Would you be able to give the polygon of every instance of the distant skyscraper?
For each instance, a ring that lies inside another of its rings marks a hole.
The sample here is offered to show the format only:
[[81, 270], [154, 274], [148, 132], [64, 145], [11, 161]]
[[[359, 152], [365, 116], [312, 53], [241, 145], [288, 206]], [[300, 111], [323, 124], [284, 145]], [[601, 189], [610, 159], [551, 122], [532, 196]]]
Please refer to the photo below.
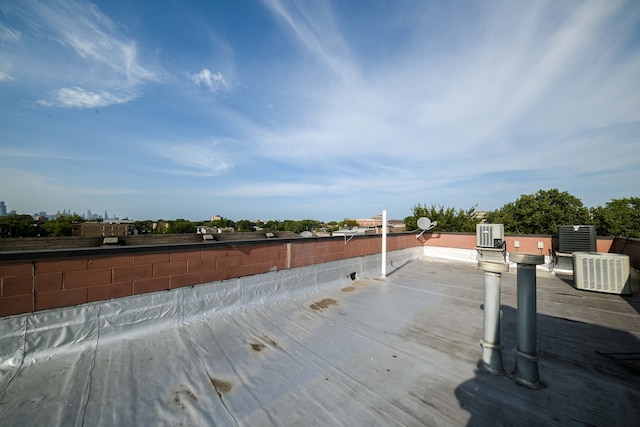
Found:
[[5, 216], [7, 215], [7, 211], [6, 206], [4, 201], [0, 201], [0, 216]]

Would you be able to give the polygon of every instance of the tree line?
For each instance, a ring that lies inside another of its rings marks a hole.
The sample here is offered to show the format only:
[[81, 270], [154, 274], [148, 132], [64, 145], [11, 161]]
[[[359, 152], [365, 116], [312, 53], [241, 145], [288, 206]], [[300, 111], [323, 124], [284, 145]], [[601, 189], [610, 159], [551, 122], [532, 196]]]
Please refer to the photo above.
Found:
[[[259, 230], [265, 232], [290, 231], [298, 234], [304, 231], [313, 231], [320, 230], [329, 232], [334, 231], [343, 226], [357, 226], [357, 221], [349, 219], [345, 219], [339, 222], [333, 221], [326, 223], [314, 219], [292, 220], [286, 220], [252, 221], [244, 219], [236, 221], [227, 218], [223, 218], [213, 221], [192, 221], [185, 219], [180, 218], [173, 220], [152, 220], [132, 221], [139, 234], [168, 234], [195, 233], [198, 226], [216, 227], [223, 232], [250, 232]], [[11, 230], [11, 237], [42, 237], [71, 236], [73, 224], [85, 222], [87, 221], [79, 215], [64, 215], [48, 221], [36, 219], [30, 215], [22, 214], [11, 214], [0, 218], [0, 224], [6, 224]]]
[[404, 219], [407, 230], [417, 230], [417, 219], [424, 216], [439, 222], [435, 230], [444, 231], [474, 232], [478, 222], [499, 223], [504, 224], [505, 233], [516, 234], [557, 234], [559, 225], [595, 225], [597, 235], [603, 236], [640, 238], [640, 197], [629, 197], [611, 200], [604, 205], [592, 208], [585, 207], [580, 199], [565, 191], [551, 190], [540, 190], [533, 194], [521, 195], [518, 199], [492, 211], [481, 213], [476, 210], [477, 205], [465, 210], [439, 205], [417, 204], [412, 209], [413, 215]]
[[[629, 197], [612, 200], [604, 205], [593, 208], [586, 208], [580, 199], [563, 190], [540, 190], [533, 194], [521, 195], [518, 199], [492, 211], [481, 213], [476, 210], [477, 204], [468, 209], [462, 209], [440, 205], [417, 204], [412, 209], [413, 214], [404, 219], [406, 230], [418, 230], [417, 219], [424, 216], [438, 222], [436, 231], [467, 232], [475, 232], [476, 224], [482, 221], [490, 223], [503, 223], [506, 233], [515, 234], [557, 234], [559, 225], [580, 225], [591, 224], [595, 225], [597, 234], [603, 236], [640, 238], [640, 197]], [[346, 218], [340, 222], [334, 221], [326, 223], [314, 219], [290, 220], [249, 221], [245, 219], [236, 221], [226, 218], [222, 218], [215, 221], [191, 221], [181, 218], [173, 220], [154, 220], [134, 221], [135, 228], [142, 234], [161, 233], [195, 233], [198, 226], [218, 227], [222, 232], [249, 232], [258, 230], [266, 232], [288, 231], [296, 233], [318, 230], [330, 232], [343, 227], [358, 226], [355, 220]], [[28, 215], [13, 214], [0, 218], [0, 222], [10, 226], [12, 237], [53, 236], [71, 236], [72, 224], [85, 221], [80, 215], [61, 216], [50, 221], [39, 221]]]

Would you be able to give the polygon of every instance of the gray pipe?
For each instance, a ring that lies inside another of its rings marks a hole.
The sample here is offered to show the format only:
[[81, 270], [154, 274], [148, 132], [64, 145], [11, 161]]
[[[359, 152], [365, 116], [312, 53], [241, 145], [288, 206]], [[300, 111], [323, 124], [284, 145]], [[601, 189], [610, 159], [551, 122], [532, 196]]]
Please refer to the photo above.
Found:
[[510, 261], [517, 262], [517, 342], [514, 381], [533, 389], [542, 389], [539, 372], [537, 350], [537, 320], [536, 283], [536, 265], [544, 263], [544, 257], [540, 255], [517, 253], [510, 253]]
[[488, 261], [480, 261], [477, 266], [485, 271], [485, 278], [484, 313], [484, 327], [483, 338], [481, 342], [482, 350], [482, 357], [481, 366], [487, 372], [496, 375], [501, 375], [504, 373], [501, 350], [500, 339], [500, 303], [501, 281], [501, 273], [509, 270], [508, 264], [500, 262]]

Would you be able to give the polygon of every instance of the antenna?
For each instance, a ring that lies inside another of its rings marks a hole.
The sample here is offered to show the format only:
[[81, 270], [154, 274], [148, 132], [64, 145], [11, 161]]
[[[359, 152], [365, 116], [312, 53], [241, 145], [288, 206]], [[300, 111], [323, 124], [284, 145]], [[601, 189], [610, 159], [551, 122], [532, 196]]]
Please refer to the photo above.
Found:
[[424, 232], [425, 232], [433, 228], [437, 225], [437, 221], [431, 222], [430, 218], [424, 217], [420, 217], [417, 222], [418, 227], [422, 230], [416, 237], [417, 240]]

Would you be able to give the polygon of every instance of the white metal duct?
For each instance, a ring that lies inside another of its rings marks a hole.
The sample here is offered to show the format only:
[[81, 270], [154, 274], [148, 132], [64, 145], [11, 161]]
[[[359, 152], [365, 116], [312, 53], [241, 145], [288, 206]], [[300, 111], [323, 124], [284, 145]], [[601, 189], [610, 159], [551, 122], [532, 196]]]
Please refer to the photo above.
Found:
[[593, 252], [574, 252], [574, 279], [576, 288], [581, 289], [599, 292], [621, 294], [630, 294], [630, 265], [629, 256], [622, 254], [601, 253]]
[[502, 247], [504, 239], [504, 224], [477, 224], [476, 227], [477, 243], [476, 247], [493, 248], [497, 248]]

